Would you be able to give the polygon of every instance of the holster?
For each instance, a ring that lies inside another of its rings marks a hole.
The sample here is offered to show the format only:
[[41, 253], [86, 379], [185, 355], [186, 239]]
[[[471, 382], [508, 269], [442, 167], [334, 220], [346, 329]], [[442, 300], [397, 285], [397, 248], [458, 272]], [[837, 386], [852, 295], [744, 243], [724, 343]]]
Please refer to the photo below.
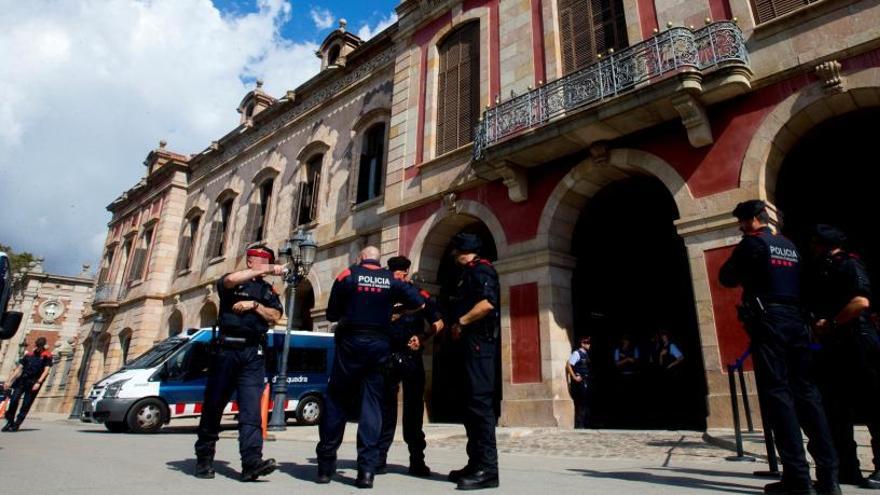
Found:
[[744, 298], [740, 304], [736, 306], [739, 320], [748, 328], [761, 322], [765, 312], [765, 308], [761, 301], [758, 297], [750, 297], [748, 298]]

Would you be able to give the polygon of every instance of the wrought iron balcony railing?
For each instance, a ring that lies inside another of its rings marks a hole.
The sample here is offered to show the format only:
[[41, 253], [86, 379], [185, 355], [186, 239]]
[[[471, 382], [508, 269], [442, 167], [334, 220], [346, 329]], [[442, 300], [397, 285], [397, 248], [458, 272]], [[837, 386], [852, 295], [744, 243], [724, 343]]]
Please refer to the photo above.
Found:
[[116, 284], [104, 283], [100, 283], [96, 285], [93, 301], [93, 304], [104, 304], [118, 302], [123, 297], [121, 285]]
[[681, 27], [671, 28], [628, 48], [613, 52], [584, 68], [485, 110], [476, 128], [473, 151], [475, 160], [482, 159], [487, 148], [521, 131], [543, 125], [555, 117], [580, 108], [615, 97], [634, 89], [644, 82], [661, 80], [664, 76], [686, 71], [702, 72], [733, 64], [748, 67], [748, 56], [741, 30], [733, 21], [718, 21], [697, 30]]

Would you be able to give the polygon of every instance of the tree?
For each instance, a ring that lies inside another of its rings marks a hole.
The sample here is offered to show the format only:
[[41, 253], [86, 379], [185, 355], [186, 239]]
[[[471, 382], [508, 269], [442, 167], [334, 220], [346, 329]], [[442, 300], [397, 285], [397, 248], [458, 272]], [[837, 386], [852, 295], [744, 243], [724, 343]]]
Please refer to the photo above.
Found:
[[0, 243], [0, 251], [4, 252], [8, 255], [13, 272], [23, 267], [27, 268], [29, 264], [36, 259], [36, 256], [29, 252], [25, 251], [19, 253], [15, 252], [11, 246]]

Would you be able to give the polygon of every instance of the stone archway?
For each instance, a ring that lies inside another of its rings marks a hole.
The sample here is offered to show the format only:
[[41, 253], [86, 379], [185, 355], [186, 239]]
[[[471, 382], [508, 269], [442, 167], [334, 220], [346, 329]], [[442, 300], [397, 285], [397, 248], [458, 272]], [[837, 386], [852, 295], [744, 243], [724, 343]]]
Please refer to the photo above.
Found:
[[209, 328], [215, 325], [217, 321], [218, 313], [216, 305], [213, 302], [209, 301], [204, 304], [199, 313], [200, 317], [200, 328]]
[[183, 330], [183, 316], [180, 310], [174, 309], [168, 319], [167, 323], [168, 333], [168, 337], [172, 337], [180, 334]]

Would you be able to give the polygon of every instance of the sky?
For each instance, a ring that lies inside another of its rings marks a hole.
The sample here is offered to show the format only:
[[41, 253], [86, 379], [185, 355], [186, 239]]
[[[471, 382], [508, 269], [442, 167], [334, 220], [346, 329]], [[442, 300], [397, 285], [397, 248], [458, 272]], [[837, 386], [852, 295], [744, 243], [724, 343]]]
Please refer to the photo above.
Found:
[[344, 1], [338, 0], [0, 0], [0, 149], [0, 243], [44, 257], [46, 272], [77, 275], [85, 262], [97, 267], [111, 216], [104, 207], [145, 176], [144, 158], [165, 139], [168, 149], [185, 154], [197, 153], [238, 125], [237, 105], [258, 77], [264, 80], [264, 90], [278, 97], [318, 73], [320, 60], [313, 54], [321, 42], [345, 17], [349, 31], [367, 39], [394, 22], [397, 0]]

